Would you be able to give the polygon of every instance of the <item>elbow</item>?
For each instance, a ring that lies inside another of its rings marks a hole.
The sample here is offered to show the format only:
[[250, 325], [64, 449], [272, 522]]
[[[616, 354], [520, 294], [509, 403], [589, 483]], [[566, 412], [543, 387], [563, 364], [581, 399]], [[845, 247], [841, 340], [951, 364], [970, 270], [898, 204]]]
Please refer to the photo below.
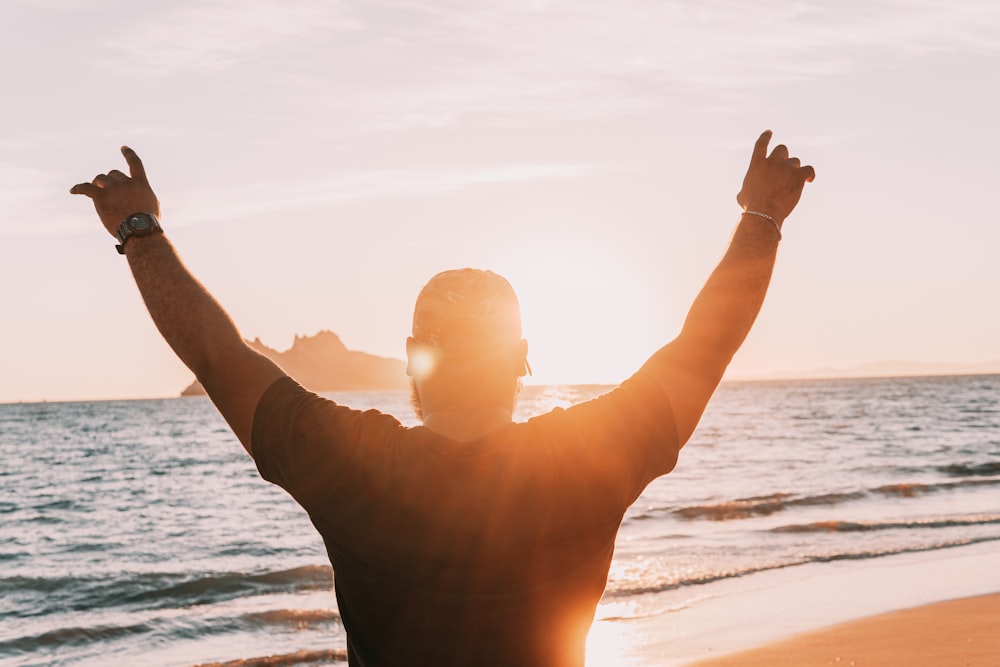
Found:
[[242, 360], [249, 355], [257, 355], [254, 351], [248, 347], [244, 341], [240, 340], [236, 344], [207, 346], [188, 366], [205, 388], [216, 385], [216, 379], [233, 376], [233, 369], [239, 368]]
[[682, 332], [678, 339], [681, 343], [679, 347], [684, 351], [683, 358], [678, 361], [690, 371], [695, 373], [714, 385], [718, 385], [740, 345], [740, 341], [729, 340], [726, 336], [714, 335], [709, 332]]

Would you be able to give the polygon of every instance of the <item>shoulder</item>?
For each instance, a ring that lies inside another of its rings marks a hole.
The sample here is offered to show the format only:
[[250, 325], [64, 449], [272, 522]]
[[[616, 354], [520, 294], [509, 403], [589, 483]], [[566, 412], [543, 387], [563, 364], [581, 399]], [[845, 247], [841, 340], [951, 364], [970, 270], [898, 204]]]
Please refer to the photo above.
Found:
[[527, 424], [544, 430], [553, 429], [569, 429], [585, 437], [589, 434], [596, 436], [610, 429], [617, 431], [639, 429], [652, 431], [661, 440], [671, 441], [677, 438], [673, 412], [669, 398], [655, 378], [641, 371], [603, 395], [565, 408], [557, 408], [545, 414], [528, 420]]
[[678, 434], [670, 401], [655, 378], [640, 372], [609, 392], [591, 400], [563, 409], [559, 408], [523, 423], [528, 437], [536, 440], [535, 445], [547, 448], [553, 457], [581, 472], [604, 480], [632, 500], [653, 479], [672, 470], [676, 463], [679, 449]]
[[402, 427], [397, 417], [375, 410], [358, 410], [340, 404], [303, 387], [293, 379], [286, 376], [277, 380], [264, 392], [255, 410], [253, 432], [255, 445], [258, 436], [263, 438], [277, 424], [287, 436], [302, 430], [334, 423], [359, 427], [365, 424]]
[[252, 435], [253, 454], [262, 476], [283, 486], [294, 483], [292, 478], [313, 474], [323, 469], [328, 479], [341, 476], [350, 469], [357, 449], [363, 444], [368, 452], [390, 442], [397, 433], [405, 429], [396, 417], [374, 410], [356, 410], [309, 391], [290, 378], [284, 377], [274, 382], [263, 394], [255, 412]]

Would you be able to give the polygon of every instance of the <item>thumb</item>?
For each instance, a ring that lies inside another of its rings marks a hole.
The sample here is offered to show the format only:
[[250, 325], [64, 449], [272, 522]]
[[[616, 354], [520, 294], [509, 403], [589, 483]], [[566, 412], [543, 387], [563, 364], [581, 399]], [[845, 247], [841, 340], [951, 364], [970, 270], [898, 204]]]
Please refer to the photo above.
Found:
[[84, 195], [92, 199], [95, 198], [100, 191], [100, 188], [89, 182], [75, 184], [70, 190], [70, 193], [76, 195]]

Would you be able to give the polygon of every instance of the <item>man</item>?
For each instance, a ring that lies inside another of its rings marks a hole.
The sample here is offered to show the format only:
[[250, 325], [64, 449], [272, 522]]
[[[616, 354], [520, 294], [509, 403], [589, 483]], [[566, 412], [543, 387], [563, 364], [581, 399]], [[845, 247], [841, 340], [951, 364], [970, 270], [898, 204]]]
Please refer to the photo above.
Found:
[[272, 362], [249, 348], [226, 313], [185, 268], [156, 221], [160, 209], [137, 154], [123, 146], [131, 176], [114, 169], [70, 190], [91, 198], [106, 229], [117, 238], [154, 323], [183, 362], [194, 372], [265, 478], [284, 487], [305, 509], [323, 537], [335, 572], [336, 597], [347, 634], [350, 665], [583, 665], [585, 639], [607, 579], [616, 534], [624, 512], [651, 480], [670, 471], [758, 312], [768, 285], [783, 224], [814, 174], [780, 145], [767, 155], [770, 131], [757, 140], [738, 200], [744, 210], [728, 250], [694, 302], [679, 336], [653, 355], [635, 375], [604, 397], [515, 424], [512, 414], [520, 377], [528, 370], [516, 296], [506, 280], [490, 272], [467, 269], [438, 274], [421, 290], [406, 351], [420, 427], [406, 428], [390, 415], [352, 410], [305, 391]]

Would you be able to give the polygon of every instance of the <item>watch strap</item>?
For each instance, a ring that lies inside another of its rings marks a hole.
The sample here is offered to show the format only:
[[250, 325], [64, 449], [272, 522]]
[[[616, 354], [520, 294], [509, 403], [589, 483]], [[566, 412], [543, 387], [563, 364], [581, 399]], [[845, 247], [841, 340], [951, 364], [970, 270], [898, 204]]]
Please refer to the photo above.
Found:
[[163, 233], [163, 230], [155, 216], [148, 213], [135, 213], [130, 215], [122, 222], [117, 231], [116, 236], [119, 242], [116, 246], [116, 249], [119, 254], [124, 254], [125, 245], [128, 239], [134, 236], [137, 237], [147, 236], [157, 233]]

